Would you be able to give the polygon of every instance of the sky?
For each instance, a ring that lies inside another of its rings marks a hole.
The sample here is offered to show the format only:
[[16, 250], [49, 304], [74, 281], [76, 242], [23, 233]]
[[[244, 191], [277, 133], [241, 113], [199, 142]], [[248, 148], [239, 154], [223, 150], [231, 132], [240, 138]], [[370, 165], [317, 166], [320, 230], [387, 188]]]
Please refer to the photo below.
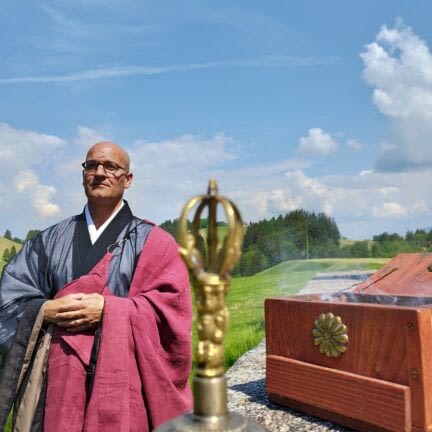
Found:
[[43, 229], [84, 209], [81, 165], [91, 144], [109, 139], [123, 146], [130, 154], [135, 181], [125, 196], [136, 215], [158, 223], [178, 217], [186, 200], [206, 191], [209, 178], [217, 178], [220, 193], [236, 203], [245, 222], [267, 219], [300, 208], [333, 216], [343, 236], [353, 239], [366, 239], [385, 231], [399, 233], [432, 226], [432, 28], [430, 24], [432, 4], [427, 1], [274, 0], [270, 2], [225, 0], [214, 1], [80, 0], [1, 0], [0, 23], [0, 235], [9, 228], [13, 236], [24, 237], [29, 229]]

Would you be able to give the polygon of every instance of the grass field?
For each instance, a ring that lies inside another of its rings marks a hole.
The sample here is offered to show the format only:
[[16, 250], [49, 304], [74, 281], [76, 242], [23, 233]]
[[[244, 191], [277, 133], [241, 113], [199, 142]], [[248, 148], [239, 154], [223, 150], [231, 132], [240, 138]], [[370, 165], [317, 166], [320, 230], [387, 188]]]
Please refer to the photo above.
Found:
[[21, 249], [22, 245], [11, 240], [9, 240], [3, 237], [0, 237], [0, 254], [2, 255], [4, 251], [4, 249], [8, 248], [9, 249], [13, 246], [15, 246], [17, 250]]

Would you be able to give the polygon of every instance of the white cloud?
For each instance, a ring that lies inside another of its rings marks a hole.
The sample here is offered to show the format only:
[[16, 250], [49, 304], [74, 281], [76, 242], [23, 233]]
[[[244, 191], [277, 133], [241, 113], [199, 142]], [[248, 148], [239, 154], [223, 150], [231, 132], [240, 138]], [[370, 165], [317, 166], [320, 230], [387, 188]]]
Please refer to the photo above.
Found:
[[306, 177], [304, 173], [301, 170], [286, 172], [286, 177], [305, 193], [314, 195], [315, 196], [325, 196], [328, 191], [326, 185], [318, 180]]
[[425, 178], [423, 173], [411, 173], [401, 174], [365, 172], [352, 176], [336, 176], [316, 178], [308, 177], [301, 169], [286, 172], [283, 179], [274, 177], [262, 184], [258, 194], [256, 190], [257, 182], [254, 190], [244, 191], [242, 196], [238, 197], [247, 216], [252, 215], [256, 218], [271, 217], [296, 208], [303, 208], [310, 211], [323, 212], [334, 217], [343, 234], [353, 238], [362, 238], [386, 231], [396, 231], [404, 233], [407, 229], [426, 226], [431, 216], [431, 211], [426, 203], [432, 200], [432, 191], [424, 187], [432, 177], [432, 173]]
[[0, 161], [4, 160], [9, 162], [6, 168], [11, 166], [15, 167], [29, 164], [34, 165], [50, 159], [51, 155], [65, 145], [65, 140], [53, 135], [43, 134], [25, 130], [15, 129], [4, 123], [0, 123]]
[[111, 78], [122, 78], [134, 76], [147, 76], [178, 72], [182, 73], [190, 71], [214, 69], [239, 68], [281, 68], [306, 67], [331, 64], [338, 60], [333, 57], [325, 58], [303, 57], [277, 56], [269, 56], [265, 57], [241, 61], [237, 60], [227, 60], [201, 63], [179, 64], [163, 66], [153, 66], [131, 65], [89, 69], [73, 73], [66, 73], [55, 75], [38, 76], [34, 75], [13, 77], [6, 77], [0, 78], [0, 85], [22, 84], [26, 83], [41, 84], [71, 83], [85, 81], [101, 80]]
[[321, 128], [312, 128], [308, 130], [308, 135], [300, 138], [298, 150], [302, 153], [310, 155], [326, 155], [337, 151], [338, 145], [329, 134], [324, 132]]
[[408, 213], [407, 209], [398, 203], [396, 202], [386, 202], [379, 205], [372, 207], [372, 213], [374, 217], [381, 218], [388, 218], [406, 216]]
[[367, 45], [364, 52], [360, 54], [364, 64], [363, 75], [367, 83], [373, 87], [373, 101], [380, 111], [390, 119], [391, 123], [389, 136], [381, 146], [381, 153], [376, 162], [377, 169], [383, 171], [404, 171], [424, 168], [432, 166], [432, 147], [430, 143], [432, 131], [432, 56], [426, 42], [416, 35], [410, 27], [405, 26], [400, 22], [393, 28], [383, 26], [372, 43]]
[[[7, 228], [14, 226], [23, 231], [22, 235], [26, 234], [25, 230], [42, 226], [59, 217], [61, 213], [60, 205], [55, 202], [56, 190], [53, 185], [57, 183], [53, 178], [53, 168], [58, 157], [65, 150], [66, 141], [59, 137], [27, 130], [16, 129], [5, 123], [0, 123], [0, 167], [2, 174], [0, 181], [0, 201], [2, 205], [2, 218]], [[45, 179], [40, 179], [43, 174]]]
[[293, 197], [289, 190], [275, 189], [271, 193], [267, 200], [267, 207], [269, 212], [273, 214], [279, 214], [288, 212], [292, 211], [301, 207], [303, 200], [301, 196]]
[[348, 139], [346, 143], [347, 147], [351, 148], [353, 150], [357, 151], [361, 151], [365, 146], [364, 144], [355, 139]]
[[88, 127], [78, 126], [78, 130], [77, 135], [74, 140], [74, 144], [86, 150], [90, 148], [93, 145], [98, 142], [105, 141], [109, 140], [109, 138], [103, 134], [92, 129]]
[[15, 187], [18, 192], [24, 192], [24, 191], [33, 189], [34, 187], [38, 182], [38, 180], [36, 174], [31, 170], [24, 170], [26, 171], [21, 171], [15, 179]]
[[[353, 238], [361, 238], [385, 231], [397, 230], [390, 224], [397, 223], [401, 230], [430, 225], [431, 211], [427, 205], [432, 199], [432, 191], [424, 185], [432, 183], [432, 173], [417, 172], [397, 174], [365, 170], [357, 175], [343, 176], [314, 177], [307, 174], [310, 162], [298, 158], [267, 164], [245, 167], [240, 155], [246, 153], [233, 138], [222, 132], [209, 137], [187, 134], [159, 141], [138, 140], [127, 149], [131, 156], [134, 181], [126, 196], [135, 214], [159, 222], [179, 216], [182, 207], [188, 198], [206, 191], [208, 179], [215, 177], [218, 181], [221, 193], [234, 201], [247, 222], [271, 217], [299, 208], [328, 214], [335, 218], [343, 234]], [[7, 175], [0, 180], [0, 196], [3, 229], [21, 230], [20, 234], [24, 236], [28, 229], [45, 227], [61, 218], [80, 212], [85, 201], [81, 183], [81, 161], [89, 145], [105, 135], [87, 127], [79, 127], [75, 136], [68, 140], [57, 137], [16, 130], [8, 126], [13, 144], [0, 146], [7, 158], [0, 159], [0, 168]], [[20, 150], [20, 137], [34, 137], [36, 153], [32, 152], [21, 161], [17, 160]], [[12, 179], [12, 187], [4, 182], [4, 178]], [[44, 139], [50, 151], [44, 151]]]
[[399, 188], [390, 186], [386, 187], [383, 187], [379, 188], [379, 192], [383, 195], [385, 196], [389, 195], [396, 194], [399, 192]]
[[24, 195], [27, 200], [32, 203], [32, 206], [42, 218], [52, 217], [56, 217], [60, 216], [61, 212], [60, 206], [52, 202], [52, 199], [56, 192], [56, 189], [52, 186], [40, 184], [37, 174], [31, 170], [25, 170], [20, 172], [19, 172], [15, 179], [15, 188], [19, 193]]
[[430, 211], [428, 206], [425, 200], [424, 201], [423, 199], [419, 201], [414, 203], [413, 204], [410, 209], [411, 214], [416, 215], [414, 214], [419, 214], [421, 215], [426, 214], [430, 214]]
[[222, 163], [232, 161], [238, 157], [234, 140], [221, 132], [208, 139], [190, 134], [185, 134], [179, 137], [173, 139], [156, 142], [149, 142], [142, 140], [137, 140], [134, 144], [131, 153], [134, 157], [132, 161], [134, 169], [139, 168], [140, 164], [145, 164], [148, 168], [157, 166], [157, 170], [163, 168], [167, 168], [177, 170], [186, 168], [193, 171], [197, 166], [216, 166]]

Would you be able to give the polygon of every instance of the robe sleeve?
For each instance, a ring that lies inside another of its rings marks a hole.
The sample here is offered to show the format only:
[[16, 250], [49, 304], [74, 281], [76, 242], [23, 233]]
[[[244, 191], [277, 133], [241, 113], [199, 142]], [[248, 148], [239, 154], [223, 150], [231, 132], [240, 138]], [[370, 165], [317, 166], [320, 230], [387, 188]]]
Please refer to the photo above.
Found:
[[9, 350], [18, 326], [19, 321], [26, 307], [28, 301], [38, 298], [45, 298], [49, 295], [45, 272], [47, 265], [47, 258], [43, 242], [42, 236], [39, 235], [26, 243], [20, 251], [14, 258], [5, 268], [0, 283], [0, 353], [6, 354]]
[[[107, 392], [106, 386], [109, 381], [114, 386], [113, 391], [120, 392], [121, 383], [130, 381], [127, 370], [132, 358], [136, 364], [145, 405], [148, 424], [151, 430], [168, 420], [191, 410], [192, 406], [192, 397], [188, 382], [191, 365], [191, 335], [192, 309], [188, 273], [178, 253], [178, 247], [173, 238], [158, 227], [154, 227], [150, 234], [139, 259], [129, 294], [129, 298], [125, 299], [107, 295], [105, 302], [102, 336], [95, 381], [95, 386], [93, 390]], [[126, 416], [129, 407], [125, 405], [112, 408], [117, 412], [106, 413], [106, 418], [112, 419]], [[125, 400], [124, 394], [119, 393], [115, 400]], [[124, 418], [123, 424], [130, 422], [132, 418]], [[125, 354], [132, 346], [132, 354]], [[129, 346], [120, 348], [125, 341]]]
[[[145, 269], [140, 276], [137, 274], [129, 310], [132, 326], [133, 339], [136, 347], [136, 353], [150, 418], [150, 424], [155, 427], [176, 416], [192, 409], [192, 398], [188, 383], [192, 360], [191, 336], [192, 314], [192, 305], [190, 293], [188, 272], [179, 254], [177, 243], [161, 229], [156, 229], [148, 245], [153, 248], [153, 253], [145, 256], [142, 264]], [[150, 341], [150, 345], [143, 349], [143, 341]], [[143, 312], [149, 317], [146, 321], [142, 319]]]

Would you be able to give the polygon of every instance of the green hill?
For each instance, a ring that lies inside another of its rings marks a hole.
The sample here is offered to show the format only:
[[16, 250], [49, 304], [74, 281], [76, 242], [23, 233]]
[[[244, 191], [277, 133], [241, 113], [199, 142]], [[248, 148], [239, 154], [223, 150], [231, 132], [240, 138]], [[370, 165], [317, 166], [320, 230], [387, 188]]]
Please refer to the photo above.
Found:
[[17, 252], [22, 248], [22, 244], [13, 241], [5, 238], [4, 237], [0, 237], [0, 273], [5, 263], [2, 259], [3, 253], [5, 249], [9, 249], [13, 246], [15, 246]]
[[5, 238], [4, 237], [0, 237], [0, 254], [2, 254], [4, 250], [4, 249], [8, 248], [10, 249], [14, 245], [18, 252], [18, 250], [21, 249], [22, 245], [21, 244]]

